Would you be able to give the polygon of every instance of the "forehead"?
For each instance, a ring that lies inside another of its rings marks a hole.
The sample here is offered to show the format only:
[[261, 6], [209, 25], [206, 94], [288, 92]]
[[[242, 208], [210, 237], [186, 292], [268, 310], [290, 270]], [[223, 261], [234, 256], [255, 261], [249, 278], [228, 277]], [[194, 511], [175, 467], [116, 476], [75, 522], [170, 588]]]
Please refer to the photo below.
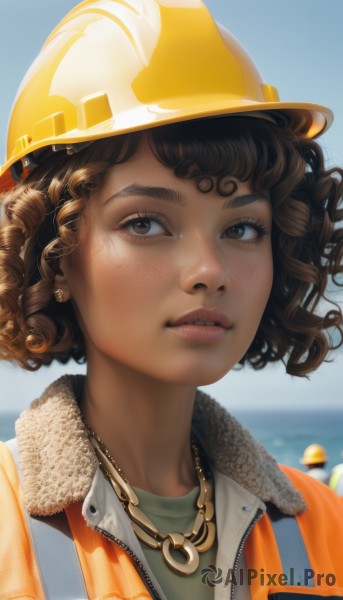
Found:
[[104, 194], [116, 188], [124, 186], [133, 181], [155, 184], [156, 185], [161, 184], [167, 180], [176, 184], [177, 178], [174, 173], [172, 166], [166, 166], [157, 158], [145, 136], [141, 141], [135, 153], [126, 161], [113, 166], [109, 171], [104, 182], [103, 189]]

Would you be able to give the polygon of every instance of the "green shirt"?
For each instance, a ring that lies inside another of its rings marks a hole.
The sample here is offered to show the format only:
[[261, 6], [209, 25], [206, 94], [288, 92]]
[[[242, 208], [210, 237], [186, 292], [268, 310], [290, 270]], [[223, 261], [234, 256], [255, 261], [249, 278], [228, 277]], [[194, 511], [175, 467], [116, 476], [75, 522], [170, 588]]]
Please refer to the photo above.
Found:
[[[202, 582], [202, 569], [216, 562], [217, 542], [216, 540], [211, 549], [199, 555], [200, 563], [196, 571], [191, 575], [179, 575], [170, 569], [163, 558], [161, 550], [150, 548], [141, 541], [141, 546], [150, 567], [157, 579], [168, 600], [179, 600], [183, 598], [190, 600], [213, 600], [214, 596], [213, 588]], [[134, 488], [139, 500], [139, 507], [151, 520], [163, 535], [173, 532], [180, 532], [192, 530], [197, 513], [196, 502], [200, 489], [197, 487], [189, 493], [180, 497], [162, 497], [138, 488]]]

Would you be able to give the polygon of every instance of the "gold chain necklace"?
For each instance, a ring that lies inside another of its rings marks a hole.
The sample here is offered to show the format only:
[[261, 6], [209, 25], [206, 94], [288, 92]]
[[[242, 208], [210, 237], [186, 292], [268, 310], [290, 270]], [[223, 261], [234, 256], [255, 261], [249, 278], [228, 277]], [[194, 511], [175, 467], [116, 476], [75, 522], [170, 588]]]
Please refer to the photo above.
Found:
[[[84, 419], [85, 424], [88, 430], [91, 443], [95, 451], [101, 467], [122, 505], [130, 520], [133, 529], [139, 539], [147, 545], [152, 548], [161, 550], [165, 562], [173, 571], [180, 575], [189, 575], [195, 572], [199, 564], [199, 553], [205, 552], [212, 547], [215, 539], [216, 531], [214, 520], [214, 505], [212, 499], [212, 484], [206, 478], [201, 464], [199, 448], [192, 438], [192, 449], [195, 469], [199, 483], [199, 494], [196, 502], [197, 512], [192, 531], [180, 533], [172, 532], [164, 536], [139, 507], [139, 499], [129, 483], [123, 472], [111, 455], [103, 442]], [[171, 549], [179, 551], [185, 560], [177, 561], [171, 553]]]

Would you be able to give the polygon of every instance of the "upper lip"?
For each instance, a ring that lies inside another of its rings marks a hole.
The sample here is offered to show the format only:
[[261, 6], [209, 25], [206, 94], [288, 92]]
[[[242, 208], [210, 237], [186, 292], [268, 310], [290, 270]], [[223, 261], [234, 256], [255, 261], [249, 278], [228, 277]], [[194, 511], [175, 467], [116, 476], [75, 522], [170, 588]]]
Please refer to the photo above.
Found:
[[213, 322], [218, 326], [220, 326], [226, 329], [230, 329], [232, 325], [230, 321], [222, 311], [216, 308], [199, 308], [186, 313], [180, 317], [174, 320], [168, 322], [168, 326], [177, 326], [186, 324], [194, 321]]

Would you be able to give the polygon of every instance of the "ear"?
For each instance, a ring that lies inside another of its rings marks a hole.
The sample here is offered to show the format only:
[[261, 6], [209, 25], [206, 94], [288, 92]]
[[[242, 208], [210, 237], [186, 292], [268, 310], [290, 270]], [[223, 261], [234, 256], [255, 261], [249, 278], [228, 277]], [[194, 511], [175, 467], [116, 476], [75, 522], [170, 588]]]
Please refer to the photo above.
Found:
[[72, 297], [67, 277], [63, 268], [63, 258], [60, 262], [58, 271], [55, 277], [53, 292], [55, 299], [59, 302], [65, 302], [71, 299]]

